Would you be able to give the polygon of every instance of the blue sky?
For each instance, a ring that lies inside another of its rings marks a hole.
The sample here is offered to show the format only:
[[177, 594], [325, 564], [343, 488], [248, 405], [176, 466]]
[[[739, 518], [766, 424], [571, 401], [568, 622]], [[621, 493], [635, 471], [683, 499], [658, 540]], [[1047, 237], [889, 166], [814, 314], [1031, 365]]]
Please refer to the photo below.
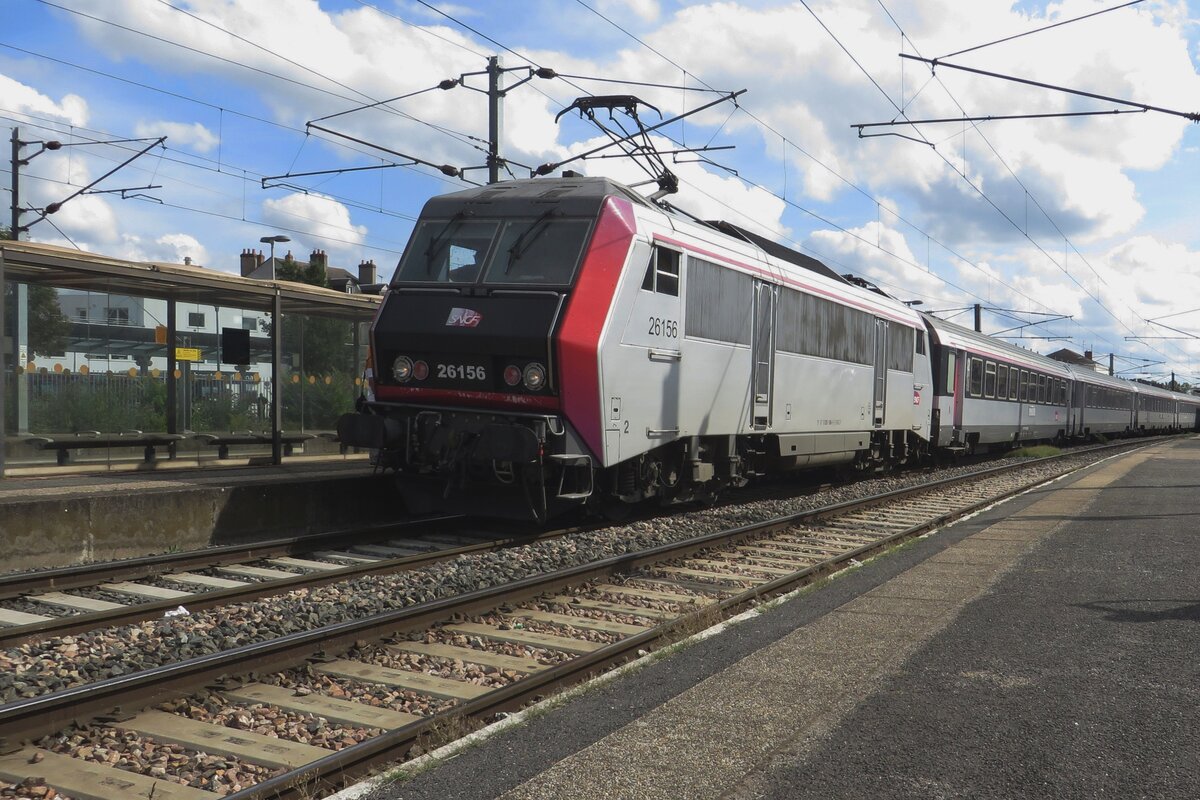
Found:
[[[683, 190], [671, 200], [691, 212], [748, 225], [929, 309], [985, 307], [1073, 317], [1031, 330], [1021, 344], [1045, 353], [1062, 346], [1118, 355], [1117, 366], [1162, 377], [1171, 370], [1200, 384], [1195, 341], [1145, 338], [1172, 334], [1147, 319], [1200, 331], [1200, 287], [1200, 241], [1193, 221], [1200, 146], [1195, 124], [1166, 114], [890, 128], [932, 142], [936, 147], [896, 137], [858, 139], [852, 123], [924, 118], [1113, 109], [1115, 105], [1053, 93], [902, 61], [899, 52], [941, 55], [1121, 4], [1071, 0], [1062, 3], [926, 0], [683, 3], [670, 0], [527, 0], [433, 4], [396, 0], [0, 0], [0, 126], [20, 126], [22, 139], [74, 142], [167, 135], [166, 150], [155, 149], [96, 188], [162, 187], [141, 192], [161, 201], [96, 194], [81, 196], [29, 231], [32, 238], [127, 258], [194, 262], [236, 272], [239, 253], [270, 233], [288, 234], [296, 257], [324, 248], [332, 264], [349, 268], [370, 257], [389, 275], [426, 198], [467, 185], [417, 166], [287, 180], [303, 190], [261, 187], [262, 176], [398, 162], [386, 153], [303, 130], [310, 120], [484, 69], [487, 56], [499, 53], [508, 68], [535, 63], [565, 74], [746, 91], [735, 108], [727, 103], [663, 131], [671, 140], [737, 148], [711, 154], [719, 166], [676, 163]], [[1145, 2], [947, 60], [1185, 112], [1199, 95], [1197, 28], [1189, 3]], [[487, 127], [484, 95], [461, 88], [427, 93], [329, 121], [330, 127], [435, 163], [478, 168]], [[707, 101], [708, 93], [590, 81], [533, 79], [507, 99], [503, 155], [528, 165], [561, 160], [598, 142], [597, 132], [570, 116], [555, 126], [553, 116], [579, 94], [634, 93], [671, 114]], [[127, 144], [78, 146], [40, 155], [25, 169], [21, 200], [37, 208], [72, 193], [132, 154]], [[617, 160], [587, 160], [574, 168], [630, 181], [641, 173]], [[985, 331], [999, 331], [1031, 316], [1004, 312], [985, 313]]]

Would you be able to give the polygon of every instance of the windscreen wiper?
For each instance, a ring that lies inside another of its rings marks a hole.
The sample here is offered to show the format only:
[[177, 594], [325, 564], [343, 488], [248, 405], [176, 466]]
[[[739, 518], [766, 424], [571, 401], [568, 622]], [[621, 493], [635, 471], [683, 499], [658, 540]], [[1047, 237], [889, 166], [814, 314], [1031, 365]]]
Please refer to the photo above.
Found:
[[509, 274], [512, 266], [548, 227], [547, 223], [551, 217], [559, 214], [556, 209], [551, 208], [538, 217], [516, 240], [508, 250], [508, 259], [504, 273]]
[[449, 220], [431, 241], [425, 252], [427, 274], [431, 273], [433, 260], [434, 256], [439, 252], [442, 242], [447, 238], [451, 231], [461, 223], [466, 214], [466, 210], [460, 210]]

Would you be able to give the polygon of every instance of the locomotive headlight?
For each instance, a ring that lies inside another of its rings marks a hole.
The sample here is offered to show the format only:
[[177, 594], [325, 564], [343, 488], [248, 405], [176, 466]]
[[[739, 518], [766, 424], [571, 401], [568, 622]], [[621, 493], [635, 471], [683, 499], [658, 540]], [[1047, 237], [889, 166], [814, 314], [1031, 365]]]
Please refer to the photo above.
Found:
[[395, 358], [392, 365], [392, 374], [395, 380], [401, 383], [409, 382], [413, 375], [413, 362], [409, 357], [401, 355]]
[[544, 366], [536, 362], [532, 362], [525, 367], [523, 374], [523, 381], [526, 388], [531, 391], [537, 391], [543, 388], [546, 378], [546, 372]]
[[515, 387], [522, 381], [522, 372], [520, 368], [515, 365], [509, 365], [504, 369], [503, 377], [506, 384], [511, 387]]

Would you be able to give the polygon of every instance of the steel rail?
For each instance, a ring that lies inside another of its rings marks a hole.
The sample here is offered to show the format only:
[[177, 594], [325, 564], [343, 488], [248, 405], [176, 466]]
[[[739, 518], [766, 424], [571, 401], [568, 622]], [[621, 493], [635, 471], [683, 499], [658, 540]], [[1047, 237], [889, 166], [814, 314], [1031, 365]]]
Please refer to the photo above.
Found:
[[223, 545], [180, 553], [166, 553], [41, 570], [0, 575], [0, 600], [10, 599], [36, 592], [51, 590], [64, 590], [92, 586], [107, 582], [148, 577], [179, 568], [200, 568], [339, 546], [343, 547], [376, 539], [390, 531], [400, 533], [413, 525], [447, 522], [462, 518], [455, 515], [339, 529], [320, 533], [248, 543]]

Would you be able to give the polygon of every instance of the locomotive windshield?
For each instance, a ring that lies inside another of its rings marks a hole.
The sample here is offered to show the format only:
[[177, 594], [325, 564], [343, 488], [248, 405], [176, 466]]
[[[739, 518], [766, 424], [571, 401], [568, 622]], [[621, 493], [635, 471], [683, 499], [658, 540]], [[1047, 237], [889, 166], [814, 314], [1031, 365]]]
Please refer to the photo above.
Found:
[[467, 220], [457, 217], [446, 220], [427, 220], [419, 224], [392, 283], [482, 283], [488, 285], [514, 284], [559, 286], [571, 284], [591, 223], [585, 219], [562, 219], [549, 211], [539, 217], [508, 220]]

